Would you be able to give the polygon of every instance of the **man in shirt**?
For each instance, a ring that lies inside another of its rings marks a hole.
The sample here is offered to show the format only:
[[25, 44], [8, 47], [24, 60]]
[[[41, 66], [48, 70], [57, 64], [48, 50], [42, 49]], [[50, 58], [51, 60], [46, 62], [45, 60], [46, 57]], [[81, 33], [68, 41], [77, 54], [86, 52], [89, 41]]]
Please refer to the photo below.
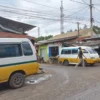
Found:
[[79, 51], [78, 54], [79, 60], [80, 60], [78, 64], [76, 64], [75, 68], [77, 68], [81, 63], [84, 68], [85, 66], [84, 60], [83, 56], [86, 58], [83, 54], [81, 47], [79, 47]]

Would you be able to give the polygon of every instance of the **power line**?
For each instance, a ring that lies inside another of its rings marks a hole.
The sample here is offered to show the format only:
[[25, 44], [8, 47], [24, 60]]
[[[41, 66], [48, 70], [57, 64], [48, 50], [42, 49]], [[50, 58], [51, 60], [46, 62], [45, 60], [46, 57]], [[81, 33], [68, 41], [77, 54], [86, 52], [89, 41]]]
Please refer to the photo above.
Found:
[[[0, 4], [0, 8], [3, 7], [5, 9], [12, 9], [22, 11], [27, 12], [40, 14], [44, 14], [45, 15], [47, 13], [42, 13], [37, 11], [29, 10], [18, 8], [12, 7], [1, 5]], [[51, 15], [51, 14], [50, 13], [50, 15]]]
[[[42, 16], [44, 16], [44, 15], [49, 15], [52, 16], [52, 14], [47, 14], [47, 13], [39, 12], [40, 11], [26, 10], [27, 9], [15, 8], [15, 7], [9, 7], [9, 6], [0, 5], [0, 8], [3, 8], [8, 10], [8, 9], [11, 9], [11, 10], [19, 10], [19, 11], [23, 11], [28, 13], [32, 13], [32, 14], [34, 13]], [[56, 13], [55, 16], [57, 16], [58, 17]], [[54, 15], [53, 16], [54, 16]]]
[[85, 14], [86, 14], [86, 11], [87, 13], [89, 9], [88, 6], [85, 10], [84, 8], [85, 11], [81, 14], [81, 18], [82, 17], [84, 18], [82, 19], [87, 18], [85, 19], [89, 20], [89, 18], [85, 17], [82, 16]]
[[34, 4], [46, 7], [54, 9], [58, 9], [57, 10], [60, 8], [57, 8], [49, 6], [42, 4], [35, 2], [27, 0], [23, 0], [30, 3], [34, 3]]
[[28, 16], [34, 18], [39, 18], [43, 19], [50, 20], [60, 21], [60, 19], [49, 18], [40, 16], [36, 16], [25, 14], [23, 14], [19, 12], [9, 11], [5, 10], [1, 10], [1, 11], [10, 13], [20, 15]]
[[99, 11], [100, 13], [100, 10], [99, 9], [95, 7], [95, 9]]
[[[37, 16], [37, 15], [34, 15], [34, 16], [32, 14], [30, 15], [30, 14], [24, 14], [20, 12], [16, 12], [16, 11], [10, 11], [6, 9], [6, 10], [3, 9], [3, 10], [1, 10], [2, 12], [8, 12], [8, 13], [16, 14], [20, 16], [23, 15], [24, 17], [28, 19], [32, 19], [35, 18], [35, 19], [47, 19], [47, 20], [49, 19], [49, 20], [56, 20], [57, 21], [58, 20], [59, 21], [60, 19], [55, 19], [55, 18], [53, 18], [52, 19], [49, 17], [48, 19], [47, 16]], [[74, 18], [75, 19], [81, 20], [80, 18]], [[72, 19], [71, 17], [69, 20]], [[24, 16], [27, 16], [27, 17]], [[28, 17], [30, 17], [28, 18]], [[42, 17], [42, 18], [41, 18]]]
[[[16, 14], [25, 16], [29, 16], [29, 17], [41, 19], [45, 20], [49, 20], [56, 21], [56, 22], [61, 21], [59, 19], [55, 19], [42, 17], [36, 16], [32, 16], [25, 14], [24, 14], [17, 12], [5, 11], [6, 12]], [[65, 20], [65, 22], [76, 24], [76, 22], [71, 22], [70, 20], [70, 22]], [[85, 24], [80, 23], [80, 24], [85, 25]]]
[[[29, 10], [17, 8], [6, 6], [0, 5], [0, 7], [4, 7], [2, 8], [9, 10], [7, 9], [16, 10], [23, 11], [28, 13], [32, 13], [33, 14], [34, 13], [39, 15], [40, 16], [45, 16], [46, 15], [47, 16], [49, 14], [44, 13], [31, 10]], [[78, 11], [76, 12], [75, 11], [72, 15], [76, 13], [80, 11]], [[51, 13], [50, 16], [52, 16]], [[83, 7], [82, 9], [84, 9]], [[53, 14], [53, 16], [54, 16], [54, 15]], [[57, 15], [57, 17], [58, 17], [58, 16]]]
[[[30, 15], [30, 14], [27, 14], [27, 15], [20, 12], [19, 11], [16, 12], [16, 11], [10, 11], [6, 9], [1, 10], [2, 12], [8, 12], [8, 13], [16, 14], [17, 13], [17, 15], [21, 16], [22, 15], [24, 16], [24, 15], [30, 18], [29, 19], [32, 19], [35, 18], [36, 19], [56, 20], [56, 21], [61, 19], [55, 19], [55, 18], [52, 18], [52, 19], [51, 18], [47, 18], [47, 16], [45, 17], [45, 16], [37, 16], [37, 15], [35, 15], [33, 16], [33, 14]], [[80, 18], [77, 18], [79, 20], [79, 19], [81, 20]], [[74, 19], [76, 19], [75, 17]], [[21, 13], [21, 14], [20, 13]], [[42, 17], [42, 18], [41, 17]], [[28, 18], [27, 19], [28, 19]], [[72, 18], [71, 18], [72, 19]]]
[[76, 14], [80, 12], [86, 8], [85, 6], [84, 8], [80, 9], [77, 11], [65, 17], [66, 18]]
[[[49, 6], [35, 2], [28, 0], [24, 0], [24, 1], [38, 5], [50, 8], [54, 9], [59, 10], [59, 8], [57, 8]], [[72, 10], [79, 9], [77, 8], [74, 8], [70, 9], [64, 9], [64, 11]]]
[[82, 0], [86, 5], [90, 5], [87, 3], [83, 0]]
[[[25, 16], [30, 17], [29, 20], [30, 18], [32, 19], [36, 18], [35, 19], [48, 20], [56, 21], [60, 21], [60, 19], [50, 18], [44, 17], [46, 16], [42, 17], [44, 16], [40, 17], [42, 16], [35, 16], [27, 14], [25, 14], [18, 12], [10, 11], [6, 10], [2, 10], [0, 11], [11, 13], [16, 15], [16, 14], [20, 16]], [[79, 19], [78, 18], [78, 20], [79, 20]]]
[[69, 0], [80, 4], [87, 5], [88, 5], [88, 4], [81, 2], [73, 0]]
[[[49, 20], [56, 21], [60, 21], [60, 19], [50, 18], [48, 18], [44, 16], [40, 17], [42, 16], [38, 16], [34, 15], [36, 16], [33, 15], [20, 13], [19, 11], [15, 12], [17, 11], [11, 11], [7, 10], [7, 7], [5, 6], [6, 9], [0, 11], [5, 12], [6, 12], [19, 15], [20, 16], [26, 16], [32, 18], [45, 20]], [[10, 7], [8, 7], [8, 8], [16, 9], [15, 10], [17, 9], [18, 10], [22, 10], [24, 9], [17, 8], [19, 9], [16, 8]], [[23, 11], [28, 11], [30, 10], [25, 10]], [[32, 12], [33, 12], [33, 11], [32, 10]]]
[[[71, 21], [69, 22], [70, 21], [66, 21], [64, 22], [75, 24], [77, 24], [77, 20], [76, 22]], [[85, 25], [90, 26], [90, 25], [79, 22], [81, 25]]]

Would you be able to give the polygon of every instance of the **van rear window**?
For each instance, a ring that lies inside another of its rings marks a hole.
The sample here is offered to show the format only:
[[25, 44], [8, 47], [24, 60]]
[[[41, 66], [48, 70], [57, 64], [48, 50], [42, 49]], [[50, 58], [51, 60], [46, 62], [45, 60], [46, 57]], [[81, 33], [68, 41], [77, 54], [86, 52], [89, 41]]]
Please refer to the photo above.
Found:
[[14, 57], [22, 56], [21, 45], [22, 44], [0, 44], [0, 58]]

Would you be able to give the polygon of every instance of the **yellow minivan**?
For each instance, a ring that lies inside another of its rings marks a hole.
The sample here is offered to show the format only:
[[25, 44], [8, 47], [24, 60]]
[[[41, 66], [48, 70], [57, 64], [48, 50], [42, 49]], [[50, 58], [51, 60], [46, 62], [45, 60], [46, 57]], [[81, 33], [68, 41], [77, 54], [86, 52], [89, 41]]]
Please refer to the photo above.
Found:
[[[73, 64], [77, 64], [79, 61], [78, 57], [77, 59], [78, 55], [78, 48], [80, 47], [77, 46], [75, 47], [63, 47], [61, 50], [59, 57], [59, 62], [64, 64], [65, 65]], [[86, 58], [84, 58], [85, 64], [88, 65], [88, 64], [93, 65], [98, 62], [99, 56], [96, 51], [91, 48], [92, 47], [84, 46], [80, 46], [82, 49], [83, 53]]]
[[29, 39], [25, 38], [0, 38], [0, 83], [7, 82], [8, 82], [9, 86], [12, 88], [18, 88], [23, 86], [24, 85], [25, 77], [26, 76], [37, 73], [39, 69], [39, 64], [37, 62], [36, 52], [35, 48]]

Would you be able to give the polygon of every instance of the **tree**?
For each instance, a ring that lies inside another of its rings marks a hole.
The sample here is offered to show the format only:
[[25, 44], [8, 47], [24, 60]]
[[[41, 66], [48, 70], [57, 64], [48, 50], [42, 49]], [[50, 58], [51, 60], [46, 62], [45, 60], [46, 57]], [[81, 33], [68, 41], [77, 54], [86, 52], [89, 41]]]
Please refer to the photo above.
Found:
[[73, 32], [73, 30], [71, 29], [68, 31], [66, 32]]
[[85, 26], [82, 28], [87, 29], [87, 25], [83, 25]]
[[73, 32], [73, 30], [71, 28], [69, 32]]
[[96, 34], [100, 34], [100, 27], [97, 26], [93, 26], [93, 30]]
[[74, 30], [77, 31], [77, 29]]
[[38, 38], [37, 37], [37, 41], [47, 40], [53, 37], [54, 36], [51, 35], [47, 36], [42, 36]]

